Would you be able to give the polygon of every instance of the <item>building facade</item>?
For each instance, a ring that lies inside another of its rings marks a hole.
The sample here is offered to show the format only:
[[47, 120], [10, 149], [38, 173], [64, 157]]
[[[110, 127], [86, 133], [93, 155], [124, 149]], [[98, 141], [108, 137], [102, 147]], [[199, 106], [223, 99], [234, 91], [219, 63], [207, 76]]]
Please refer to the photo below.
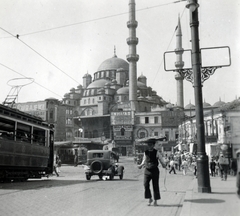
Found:
[[[218, 156], [220, 152], [224, 152], [229, 157], [236, 158], [236, 152], [240, 147], [240, 132], [239, 128], [240, 122], [240, 98], [228, 103], [220, 102], [222, 103], [216, 102], [212, 107], [208, 107], [204, 112], [204, 124], [205, 136], [206, 154], [210, 157]], [[193, 145], [197, 145], [196, 140], [196, 120], [195, 116], [185, 116], [184, 121], [179, 126], [179, 143], [178, 147], [183, 150], [187, 150], [193, 152], [197, 150]]]

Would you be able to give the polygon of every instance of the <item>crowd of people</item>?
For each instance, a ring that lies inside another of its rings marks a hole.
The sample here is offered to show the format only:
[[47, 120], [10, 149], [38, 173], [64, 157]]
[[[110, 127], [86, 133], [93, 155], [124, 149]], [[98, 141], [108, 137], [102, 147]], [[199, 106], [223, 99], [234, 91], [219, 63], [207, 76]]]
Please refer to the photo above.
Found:
[[181, 171], [182, 171], [183, 175], [186, 175], [188, 171], [189, 172], [192, 172], [196, 177], [197, 167], [196, 160], [196, 156], [186, 151], [179, 151], [169, 155], [167, 154], [165, 154], [164, 159], [167, 166], [166, 167], [168, 170], [169, 168], [169, 174], [173, 173], [176, 174], [176, 170]]
[[[164, 159], [167, 166], [166, 166], [169, 170], [169, 174], [173, 173], [176, 174], [176, 170], [181, 171], [182, 171], [183, 175], [186, 175], [188, 171], [189, 172], [193, 173], [197, 178], [197, 158], [195, 154], [190, 153], [186, 151], [178, 151], [173, 154], [167, 155], [166, 153]], [[221, 154], [219, 156], [211, 157], [209, 160], [209, 172], [212, 177], [219, 176], [223, 180], [227, 180], [227, 176], [230, 175], [236, 176], [237, 172], [237, 163], [235, 159], [225, 157], [223, 153], [219, 153]]]

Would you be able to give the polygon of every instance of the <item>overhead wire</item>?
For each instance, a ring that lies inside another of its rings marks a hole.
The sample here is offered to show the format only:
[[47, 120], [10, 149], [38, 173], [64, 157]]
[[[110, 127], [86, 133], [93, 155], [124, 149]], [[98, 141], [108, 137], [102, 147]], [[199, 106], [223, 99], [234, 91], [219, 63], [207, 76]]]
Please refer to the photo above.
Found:
[[1, 27], [0, 28], [1, 29], [11, 35], [11, 36], [16, 38], [22, 43], [38, 55], [45, 60], [50, 64], [56, 68], [71, 79], [79, 84], [80, 84], [79, 82], [70, 76], [56, 65], [41, 54], [33, 48], [27, 44], [27, 43], [22, 40], [21, 40], [19, 35], [14, 36], [13, 34], [6, 30]]
[[[28, 77], [27, 77], [19, 72], [18, 72], [15, 70], [1, 63], [0, 64], [0, 65], [8, 69], [9, 70], [13, 71], [14, 72], [25, 78], [30, 78]], [[46, 90], [60, 97], [61, 99], [62, 97], [62, 96], [56, 93], [49, 89], [38, 83], [34, 80], [33, 82]]]
[[[162, 57], [162, 59], [156, 73], [152, 83], [152, 87], [153, 85], [156, 80], [156, 78], [160, 70], [161, 67], [162, 69], [162, 65], [164, 61], [164, 57]], [[178, 27], [177, 25], [173, 33], [169, 43], [166, 49], [167, 50], [168, 50], [172, 42], [174, 36], [177, 30], [177, 26]], [[186, 8], [184, 7], [183, 11], [180, 17], [182, 18], [182, 17], [184, 13]]]
[[[36, 34], [45, 32], [59, 29], [69, 27], [83, 24], [97, 21], [110, 18], [119, 16], [124, 15], [130, 13], [128, 12], [125, 12], [117, 14], [101, 17], [89, 20], [79, 22], [75, 23], [69, 24], [64, 25], [51, 28], [37, 31], [33, 32], [31, 32], [19, 35], [19, 36], [23, 37], [24, 36]], [[177, 0], [179, 1], [175, 1], [158, 5], [153, 6], [140, 9], [137, 9], [136, 12], [138, 11], [142, 11], [152, 9], [154, 8], [166, 6], [172, 4], [178, 3], [187, 0]], [[8, 37], [0, 37], [0, 39], [5, 38], [10, 38]], [[0, 28], [2, 29], [1, 26]], [[12, 36], [14, 36], [13, 34]]]
[[[56, 65], [41, 54], [25, 42], [19, 38], [23, 36], [35, 34], [53, 30], [57, 29], [64, 28], [76, 25], [87, 23], [100, 20], [114, 17], [130, 13], [128, 12], [123, 12], [125, 13], [121, 13], [113, 15], [102, 17], [90, 20], [80, 22], [62, 26], [57, 27], [49, 29], [42, 30], [34, 32], [24, 34], [20, 35], [19, 34], [15, 35], [11, 33], [5, 29], [1, 27], [0, 28], [1, 29], [13, 37], [17, 38], [18, 40], [34, 52], [50, 64], [56, 68], [71, 79], [80, 84], [79, 82], [70, 76]], [[158, 5], [141, 9], [135, 10], [138, 11], [148, 10], [150, 9], [165, 6], [170, 4], [174, 4], [186, 0], [178, 0], [180, 1], [176, 1], [168, 3]], [[157, 74], [158, 73], [163, 62], [163, 58], [162, 61], [158, 70], [157, 71], [155, 78], [156, 78]], [[35, 83], [48, 90], [51, 91], [40, 84], [39, 84], [35, 82]], [[169, 47], [173, 38], [174, 34], [173, 35], [170, 42], [168, 46]], [[53, 93], [57, 95], [57, 94], [53, 92]], [[9, 69], [7, 66], [4, 67], [6, 67]], [[2, 66], [4, 65], [2, 64], [1, 64]], [[11, 69], [13, 71], [15, 72], [15, 71]]]

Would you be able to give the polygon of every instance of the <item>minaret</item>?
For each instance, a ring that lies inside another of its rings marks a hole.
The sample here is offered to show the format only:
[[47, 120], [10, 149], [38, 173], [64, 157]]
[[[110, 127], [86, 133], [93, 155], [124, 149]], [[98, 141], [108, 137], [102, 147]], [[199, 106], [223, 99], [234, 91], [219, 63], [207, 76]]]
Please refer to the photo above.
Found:
[[[182, 47], [182, 34], [180, 21], [180, 17], [178, 17], [178, 24], [176, 34], [176, 47], [175, 51], [176, 57], [175, 67], [180, 70], [181, 69], [182, 69], [184, 65], [184, 61], [182, 61], [182, 55], [184, 51], [184, 50]], [[183, 109], [184, 107], [184, 102], [183, 85], [183, 79], [184, 79], [177, 71], [177, 75], [176, 73], [175, 77], [177, 85], [177, 105], [178, 107]]]
[[129, 29], [129, 38], [127, 38], [127, 43], [129, 46], [129, 54], [127, 55], [127, 59], [129, 63], [129, 97], [131, 108], [132, 111], [136, 111], [137, 107], [136, 108], [137, 96], [137, 62], [139, 58], [139, 57], [136, 53], [136, 46], [138, 43], [138, 39], [136, 36], [136, 30], [138, 23], [135, 19], [135, 0], [130, 0], [129, 3], [129, 21], [127, 22], [127, 26]]

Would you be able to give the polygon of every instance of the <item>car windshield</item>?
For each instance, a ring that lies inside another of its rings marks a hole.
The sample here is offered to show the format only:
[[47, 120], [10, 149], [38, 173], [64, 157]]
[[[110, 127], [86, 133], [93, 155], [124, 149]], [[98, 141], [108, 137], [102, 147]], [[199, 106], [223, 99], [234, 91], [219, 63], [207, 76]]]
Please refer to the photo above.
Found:
[[103, 157], [103, 153], [93, 153], [93, 158], [102, 158]]

